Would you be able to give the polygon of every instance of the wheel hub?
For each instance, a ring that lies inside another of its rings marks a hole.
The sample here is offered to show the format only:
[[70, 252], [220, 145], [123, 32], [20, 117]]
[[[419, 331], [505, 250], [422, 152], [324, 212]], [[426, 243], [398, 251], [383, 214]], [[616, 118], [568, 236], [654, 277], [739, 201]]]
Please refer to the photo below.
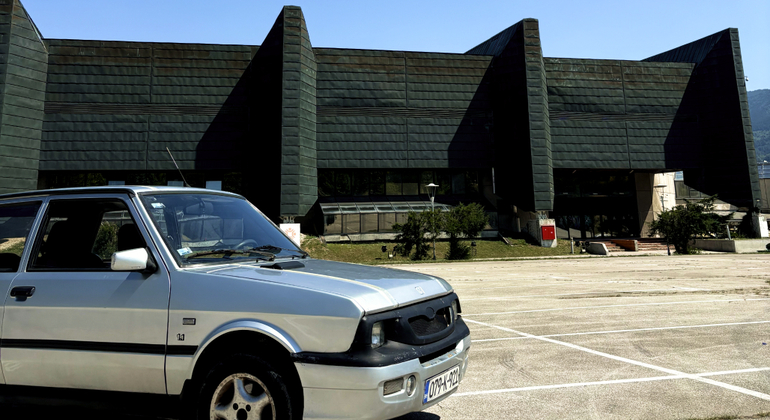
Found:
[[266, 386], [256, 377], [247, 373], [236, 373], [224, 378], [217, 387], [213, 394], [210, 406], [210, 420], [247, 420], [276, 419], [275, 404]]

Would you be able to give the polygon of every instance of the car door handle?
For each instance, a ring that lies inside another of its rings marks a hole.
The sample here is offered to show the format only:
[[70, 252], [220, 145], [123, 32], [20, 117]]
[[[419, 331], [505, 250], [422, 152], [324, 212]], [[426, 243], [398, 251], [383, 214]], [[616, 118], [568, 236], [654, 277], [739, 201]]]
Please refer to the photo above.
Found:
[[35, 286], [16, 286], [11, 289], [10, 296], [13, 297], [30, 297], [34, 294], [35, 290]]

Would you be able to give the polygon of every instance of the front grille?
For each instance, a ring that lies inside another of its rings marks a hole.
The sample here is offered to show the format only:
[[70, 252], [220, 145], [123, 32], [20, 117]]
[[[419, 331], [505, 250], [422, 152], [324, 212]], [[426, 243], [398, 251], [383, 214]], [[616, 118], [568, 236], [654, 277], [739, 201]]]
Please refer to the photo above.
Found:
[[451, 323], [451, 312], [449, 306], [438, 310], [432, 320], [425, 316], [420, 316], [409, 318], [409, 324], [416, 335], [421, 337], [431, 335], [442, 331], [448, 327]]

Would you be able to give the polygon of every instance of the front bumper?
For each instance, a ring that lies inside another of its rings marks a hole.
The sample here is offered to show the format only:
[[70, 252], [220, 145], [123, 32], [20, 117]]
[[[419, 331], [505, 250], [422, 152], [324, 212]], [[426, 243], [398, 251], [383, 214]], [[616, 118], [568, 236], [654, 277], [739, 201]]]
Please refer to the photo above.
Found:
[[[471, 340], [468, 334], [449, 352], [422, 363], [416, 358], [404, 362], [381, 367], [359, 367], [337, 366], [296, 362], [296, 367], [303, 385], [304, 395], [304, 419], [389, 419], [413, 412], [422, 410], [443, 400], [456, 391], [456, 389], [427, 404], [423, 404], [424, 381], [459, 364], [461, 382], [467, 369]], [[417, 377], [417, 387], [412, 397], [408, 396], [404, 385], [401, 391], [384, 396], [384, 383], [401, 377], [405, 382], [410, 375]]]

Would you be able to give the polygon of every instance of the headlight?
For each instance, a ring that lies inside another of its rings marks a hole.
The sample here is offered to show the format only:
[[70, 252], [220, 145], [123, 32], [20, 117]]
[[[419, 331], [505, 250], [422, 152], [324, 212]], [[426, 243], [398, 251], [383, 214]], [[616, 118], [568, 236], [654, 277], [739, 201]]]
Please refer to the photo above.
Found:
[[371, 344], [372, 348], [377, 348], [381, 346], [385, 343], [385, 333], [382, 321], [378, 321], [372, 325], [371, 340]]
[[453, 322], [454, 321], [456, 320], [458, 316], [459, 306], [458, 300], [453, 300], [451, 305], [452, 305]]

